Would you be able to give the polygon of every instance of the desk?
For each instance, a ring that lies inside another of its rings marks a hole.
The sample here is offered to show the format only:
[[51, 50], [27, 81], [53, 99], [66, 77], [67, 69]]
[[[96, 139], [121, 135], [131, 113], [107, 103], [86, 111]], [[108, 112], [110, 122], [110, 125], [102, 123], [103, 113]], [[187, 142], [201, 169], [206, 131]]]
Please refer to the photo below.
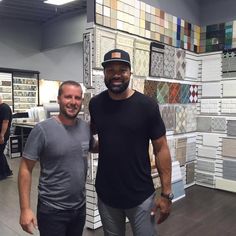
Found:
[[23, 122], [21, 123], [13, 123], [12, 126], [17, 127], [20, 129], [21, 145], [21, 150], [23, 153], [24, 143], [24, 138], [29, 135], [30, 132], [34, 127], [37, 123], [38, 122]]

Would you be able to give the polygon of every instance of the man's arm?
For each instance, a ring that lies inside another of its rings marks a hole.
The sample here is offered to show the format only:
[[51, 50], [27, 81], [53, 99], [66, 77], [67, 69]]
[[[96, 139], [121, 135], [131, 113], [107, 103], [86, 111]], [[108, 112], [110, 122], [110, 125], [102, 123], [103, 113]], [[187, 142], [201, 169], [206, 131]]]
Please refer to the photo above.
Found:
[[[152, 142], [155, 158], [156, 167], [158, 171], [160, 178], [161, 183], [162, 193], [167, 194], [171, 193], [171, 182], [172, 166], [170, 153], [166, 138], [166, 136], [165, 135], [156, 140], [152, 140]], [[161, 223], [169, 216], [171, 208], [171, 201], [165, 198], [161, 197], [160, 198], [156, 200], [156, 205], [154, 209], [153, 210], [152, 214], [155, 214], [158, 208], [160, 209], [160, 216], [157, 223]]]
[[10, 120], [3, 120], [2, 125], [0, 136], [0, 144], [3, 144], [4, 142], [4, 137], [8, 127], [9, 121]]
[[18, 177], [18, 188], [19, 192], [20, 208], [21, 212], [20, 217], [20, 224], [23, 230], [31, 234], [33, 234], [33, 228], [37, 228], [37, 221], [35, 216], [30, 206], [30, 195], [32, 179], [32, 171], [36, 162], [37, 161], [29, 160], [23, 157], [21, 160]]

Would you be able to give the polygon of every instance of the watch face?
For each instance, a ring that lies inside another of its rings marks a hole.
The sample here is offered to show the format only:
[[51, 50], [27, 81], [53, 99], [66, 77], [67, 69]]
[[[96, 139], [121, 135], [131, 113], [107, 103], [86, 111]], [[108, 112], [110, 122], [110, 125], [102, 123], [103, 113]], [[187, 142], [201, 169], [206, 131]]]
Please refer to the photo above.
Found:
[[172, 193], [170, 193], [168, 198], [170, 199], [168, 200], [173, 200], [174, 196], [174, 194]]
[[161, 193], [161, 196], [165, 198], [166, 198], [171, 201], [172, 199], [173, 201], [174, 195], [173, 193], [165, 194]]

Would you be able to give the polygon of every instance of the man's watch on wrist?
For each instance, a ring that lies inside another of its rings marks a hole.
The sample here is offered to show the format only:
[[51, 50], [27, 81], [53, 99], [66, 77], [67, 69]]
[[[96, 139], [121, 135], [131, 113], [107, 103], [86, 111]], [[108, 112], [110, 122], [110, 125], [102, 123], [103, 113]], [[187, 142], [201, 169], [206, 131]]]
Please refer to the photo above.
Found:
[[170, 201], [172, 201], [174, 198], [174, 194], [172, 193], [167, 194], [161, 193], [161, 196], [169, 200]]

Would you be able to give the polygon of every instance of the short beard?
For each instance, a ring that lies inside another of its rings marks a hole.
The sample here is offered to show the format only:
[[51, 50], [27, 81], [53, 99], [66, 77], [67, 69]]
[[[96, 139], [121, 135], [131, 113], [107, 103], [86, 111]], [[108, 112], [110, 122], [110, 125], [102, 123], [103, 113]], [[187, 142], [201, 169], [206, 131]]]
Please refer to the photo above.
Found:
[[130, 80], [129, 82], [129, 80], [126, 82], [121, 83], [123, 84], [118, 85], [114, 85], [112, 84], [112, 80], [107, 81], [105, 78], [104, 82], [109, 91], [110, 91], [115, 94], [120, 94], [122, 93], [128, 88]]

